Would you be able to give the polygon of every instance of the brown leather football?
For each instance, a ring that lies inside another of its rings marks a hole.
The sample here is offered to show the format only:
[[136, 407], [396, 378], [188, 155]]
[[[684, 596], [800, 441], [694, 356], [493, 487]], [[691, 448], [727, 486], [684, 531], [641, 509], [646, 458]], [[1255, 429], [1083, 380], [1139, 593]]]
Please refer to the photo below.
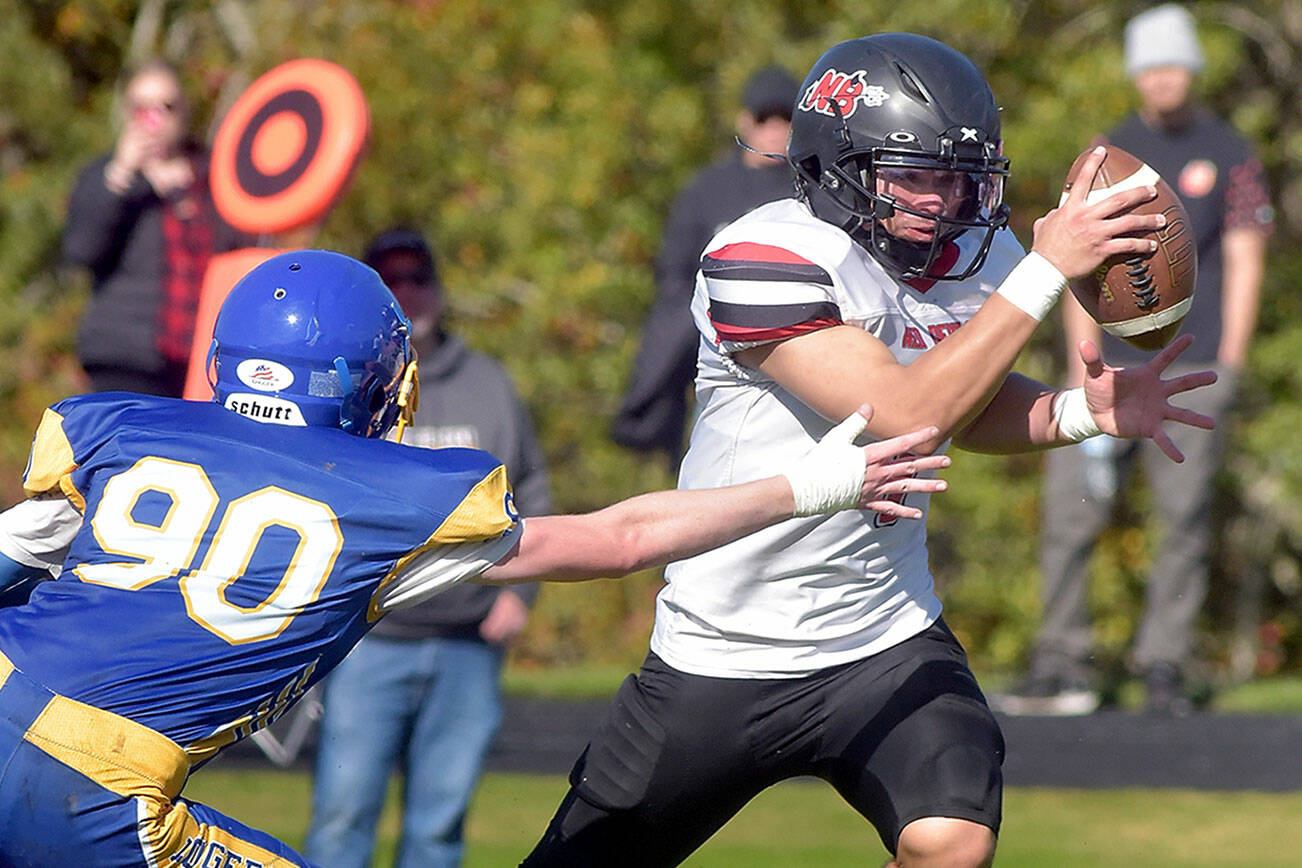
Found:
[[1071, 281], [1071, 289], [1077, 300], [1104, 330], [1144, 350], [1160, 350], [1175, 337], [1191, 304], [1196, 276], [1196, 250], [1186, 211], [1171, 187], [1146, 163], [1124, 150], [1097, 139], [1072, 163], [1063, 192], [1064, 199], [1084, 159], [1099, 144], [1106, 144], [1107, 154], [1088, 196], [1091, 203], [1128, 188], [1153, 184], [1157, 190], [1156, 197], [1135, 207], [1131, 213], [1166, 215], [1166, 226], [1150, 235], [1158, 241], [1157, 250], [1151, 254], [1111, 257], [1090, 276]]

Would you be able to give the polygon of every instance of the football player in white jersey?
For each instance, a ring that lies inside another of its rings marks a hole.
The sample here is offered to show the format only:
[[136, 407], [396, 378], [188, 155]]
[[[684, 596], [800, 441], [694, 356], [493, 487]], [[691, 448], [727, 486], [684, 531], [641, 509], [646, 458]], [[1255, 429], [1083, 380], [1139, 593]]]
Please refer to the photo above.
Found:
[[[1141, 369], [1110, 369], [1088, 343], [1079, 348], [1089, 374], [1084, 388], [1061, 392], [1010, 371], [1017, 355], [1067, 284], [1115, 254], [1151, 254], [1160, 217], [1127, 213], [1156, 192], [1140, 187], [1089, 204], [1084, 182], [1037, 223], [1029, 255], [1007, 229], [999, 108], [983, 76], [967, 57], [937, 41], [910, 34], [881, 34], [834, 45], [812, 68], [797, 97], [787, 155], [801, 188], [799, 197], [763, 205], [723, 229], [704, 250], [692, 308], [701, 335], [697, 383], [699, 414], [681, 471], [680, 488], [711, 487], [761, 477], [772, 464], [801, 453], [860, 401], [874, 405], [869, 436], [886, 437], [927, 424], [940, 433], [922, 448], [939, 453], [950, 443], [981, 452], [1013, 452], [1062, 445], [1099, 433], [1152, 438], [1174, 461], [1182, 458], [1161, 429], [1165, 421], [1210, 428], [1210, 418], [1170, 405], [1170, 396], [1214, 381], [1210, 371], [1164, 381], [1161, 372], [1189, 343], [1183, 337]], [[821, 776], [870, 821], [899, 866], [990, 864], [1001, 816], [1003, 738], [956, 640], [944, 624], [928, 565], [924, 524], [868, 514], [842, 513], [786, 521], [729, 545], [671, 564], [659, 598], [650, 654], [637, 676], [630, 676], [570, 777], [572, 787], [525, 866], [672, 865], [680, 862], [763, 788], [796, 774]], [[1101, 150], [1085, 161], [1080, 178], [1092, 179], [1104, 159]], [[926, 513], [929, 497], [910, 494], [904, 501]]]

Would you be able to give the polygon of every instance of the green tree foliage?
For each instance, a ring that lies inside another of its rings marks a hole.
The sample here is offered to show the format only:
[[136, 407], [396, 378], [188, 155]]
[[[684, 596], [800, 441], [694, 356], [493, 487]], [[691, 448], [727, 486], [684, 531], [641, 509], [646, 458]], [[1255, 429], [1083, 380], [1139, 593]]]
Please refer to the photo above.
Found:
[[[1132, 100], [1121, 69], [1120, 28], [1138, 3], [947, 1], [919, 4], [833, 0], [662, 0], [640, 4], [546, 0], [510, 4], [464, 0], [369, 0], [365, 2], [142, 0], [0, 1], [0, 326], [1, 476], [5, 498], [14, 499], [29, 434], [45, 403], [80, 386], [70, 336], [86, 291], [84, 279], [55, 267], [64, 200], [78, 165], [113, 142], [114, 81], [125, 64], [158, 53], [179, 64], [202, 124], [210, 125], [253, 78], [288, 58], [313, 55], [340, 63], [360, 80], [373, 112], [370, 150], [351, 187], [312, 243], [356, 253], [371, 233], [397, 221], [428, 227], [438, 243], [454, 328], [506, 363], [540, 425], [557, 502], [567, 510], [585, 510], [635, 492], [673, 484], [665, 466], [611, 445], [606, 432], [635, 349], [640, 318], [654, 294], [649, 265], [670, 200], [695, 169], [730, 145], [738, 94], [750, 70], [775, 61], [800, 74], [834, 41], [881, 30], [909, 30], [936, 36], [969, 53], [987, 73], [1003, 107], [1015, 232], [1029, 245], [1032, 220], [1055, 202], [1065, 169], [1091, 136], [1124, 114]], [[1254, 355], [1247, 408], [1226, 486], [1239, 530], [1222, 562], [1265, 580], [1266, 606], [1249, 621], [1273, 619], [1297, 653], [1298, 551], [1302, 546], [1299, 372], [1298, 294], [1291, 288], [1302, 264], [1291, 244], [1302, 226], [1302, 185], [1297, 176], [1302, 2], [1265, 0], [1250, 13], [1236, 4], [1194, 3], [1208, 48], [1205, 96], [1259, 142], [1282, 209], [1259, 351]], [[1040, 459], [960, 456], [933, 517], [933, 561], [951, 617], [981, 663], [1011, 667], [1024, 655], [1037, 608], [1035, 562]], [[547, 589], [519, 659], [539, 663], [594, 658], [634, 662], [645, 645], [658, 574]], [[1150, 540], [1128, 528], [1107, 539], [1096, 589], [1104, 644], [1120, 649], [1132, 625]], [[1061, 371], [1060, 340], [1048, 323], [1018, 366], [1052, 383]], [[1221, 627], [1234, 622], [1236, 594], [1228, 590], [1213, 609]], [[1228, 641], [1211, 650], [1228, 658]]]

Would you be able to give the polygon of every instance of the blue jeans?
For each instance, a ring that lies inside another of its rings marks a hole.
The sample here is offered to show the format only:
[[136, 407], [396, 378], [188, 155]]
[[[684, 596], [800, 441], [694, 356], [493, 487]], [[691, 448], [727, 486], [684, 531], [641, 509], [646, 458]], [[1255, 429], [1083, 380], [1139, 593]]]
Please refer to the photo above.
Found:
[[395, 866], [401, 868], [458, 866], [463, 852], [463, 820], [486, 753], [500, 721], [499, 677], [502, 655], [500, 648], [468, 639], [394, 640], [372, 636], [364, 638], [325, 682], [322, 727], [316, 763], [312, 820], [304, 850], [312, 861], [330, 868], [363, 868], [369, 864], [374, 847], [375, 828], [384, 803], [389, 775], [396, 765], [405, 775], [402, 830]]

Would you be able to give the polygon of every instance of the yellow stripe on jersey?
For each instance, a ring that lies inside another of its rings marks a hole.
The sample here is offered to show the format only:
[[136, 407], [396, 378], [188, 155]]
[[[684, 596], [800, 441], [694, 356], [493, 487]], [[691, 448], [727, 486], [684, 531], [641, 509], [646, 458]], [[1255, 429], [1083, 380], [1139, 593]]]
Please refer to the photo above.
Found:
[[170, 799], [179, 793], [186, 779], [190, 766], [184, 751], [174, 742], [156, 731], [123, 717], [56, 694], [28, 729], [24, 738], [46, 753], [120, 796], [147, 795]]
[[142, 802], [138, 837], [153, 865], [240, 866], [255, 864], [269, 868], [297, 865], [218, 826], [196, 821], [184, 800], [173, 803], [150, 800]]
[[3, 653], [0, 653], [0, 687], [3, 687], [11, 673], [14, 671], [14, 666]]
[[246, 715], [233, 723], [223, 727], [213, 734], [205, 738], [188, 744], [184, 749], [191, 763], [196, 764], [206, 761], [216, 755], [220, 750], [236, 741], [235, 728], [242, 726], [246, 726], [253, 720], [252, 715]]
[[149, 864], [157, 866], [177, 863], [195, 865], [203, 864], [194, 857], [203, 847], [201, 826], [193, 817], [185, 803], [141, 797], [138, 801], [138, 835], [144, 854], [150, 859]]
[[72, 485], [71, 474], [77, 467], [72, 447], [62, 427], [63, 416], [51, 409], [46, 409], [34, 437], [28, 467], [24, 475], [24, 489], [29, 498], [57, 490], [62, 492], [80, 512], [85, 512], [85, 499]]
[[369, 623], [373, 623], [381, 617], [384, 613], [379, 607], [378, 601], [391, 583], [403, 572], [414, 558], [434, 547], [427, 542], [421, 546], [398, 559], [393, 567], [380, 582], [372, 596], [368, 606], [367, 618]]
[[505, 465], [499, 465], [466, 495], [456, 508], [424, 543], [399, 559], [377, 587], [368, 609], [368, 621], [374, 622], [383, 614], [377, 602], [385, 590], [406, 568], [415, 558], [439, 545], [485, 540], [495, 538], [510, 529], [518, 519], [507, 508], [510, 492]]
[[506, 504], [510, 489], [505, 466], [499, 465], [470, 491], [428, 540], [427, 544], [450, 544], [491, 539], [497, 537], [513, 526], [514, 520], [508, 513]]

